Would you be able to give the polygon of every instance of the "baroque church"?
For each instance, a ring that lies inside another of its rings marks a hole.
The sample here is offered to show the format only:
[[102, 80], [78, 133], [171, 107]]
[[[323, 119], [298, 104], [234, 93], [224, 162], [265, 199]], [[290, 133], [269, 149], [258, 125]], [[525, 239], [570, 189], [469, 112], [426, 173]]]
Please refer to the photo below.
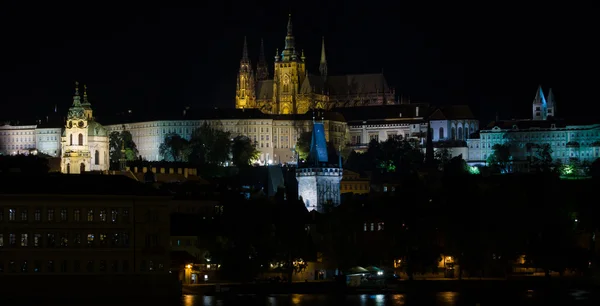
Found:
[[382, 73], [330, 76], [328, 73], [324, 37], [322, 41], [319, 74], [311, 74], [306, 65], [306, 57], [303, 50], [298, 51], [293, 33], [291, 13], [287, 25], [287, 34], [285, 38], [285, 46], [281, 53], [277, 50], [274, 59], [274, 78], [270, 78], [268, 66], [265, 56], [264, 45], [262, 40], [258, 63], [255, 71], [250, 60], [246, 38], [244, 44], [237, 81], [236, 98], [236, 109], [260, 109], [263, 113], [272, 114], [305, 114], [310, 109], [331, 109], [337, 107], [346, 107], [396, 104], [394, 89], [389, 87]]
[[87, 88], [84, 84], [83, 99], [83, 103], [81, 102], [79, 92], [79, 83], [75, 82], [75, 93], [73, 97], [73, 103], [68, 112], [66, 123], [61, 139], [61, 172], [67, 174], [80, 174], [84, 172], [95, 171], [105, 171], [109, 170], [109, 139], [107, 129], [95, 121], [90, 103], [87, 94]]

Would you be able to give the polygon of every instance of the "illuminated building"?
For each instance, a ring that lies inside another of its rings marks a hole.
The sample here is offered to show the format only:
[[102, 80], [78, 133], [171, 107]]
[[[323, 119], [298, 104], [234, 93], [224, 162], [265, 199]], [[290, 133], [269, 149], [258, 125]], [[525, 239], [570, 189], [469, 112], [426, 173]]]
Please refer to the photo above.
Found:
[[[252, 140], [260, 154], [258, 162], [262, 164], [272, 164], [295, 163], [294, 147], [301, 132], [309, 132], [312, 128], [312, 118], [310, 114], [298, 115], [271, 115], [265, 114], [255, 109], [244, 110], [226, 109], [216, 109], [212, 110], [204, 110], [200, 113], [187, 112], [185, 116], [168, 120], [145, 121], [141, 120], [132, 120], [137, 122], [106, 125], [108, 132], [126, 130], [130, 132], [142, 158], [149, 161], [163, 160], [159, 153], [159, 147], [168, 133], [175, 133], [189, 140], [193, 131], [205, 123], [214, 128], [218, 128], [231, 133], [232, 138], [241, 135], [245, 136]], [[331, 112], [323, 112], [323, 123], [325, 127], [325, 137], [335, 145], [346, 144], [347, 130], [345, 120], [341, 115]]]
[[30, 176], [13, 175], [0, 177], [3, 188], [0, 192], [0, 250], [0, 278], [12, 285], [2, 292], [4, 296], [45, 294], [54, 295], [106, 295], [119, 291], [126, 294], [135, 292], [136, 288], [129, 285], [136, 282], [143, 291], [161, 290], [160, 286], [167, 286], [170, 278], [168, 268], [170, 264], [169, 249], [169, 197], [161, 196], [152, 188], [122, 176], [94, 175], [58, 175]]
[[393, 89], [389, 88], [382, 73], [332, 76], [328, 74], [324, 37], [322, 38], [321, 55], [318, 75], [311, 74], [306, 66], [306, 57], [303, 50], [297, 49], [292, 27], [292, 20], [290, 15], [287, 26], [287, 33], [285, 39], [285, 46], [281, 52], [277, 50], [274, 59], [274, 73], [273, 78], [269, 80], [269, 73], [263, 45], [261, 40], [261, 48], [255, 75], [249, 56], [247, 43], [245, 38], [237, 81], [236, 96], [236, 109], [259, 109], [263, 112], [271, 114], [303, 114], [312, 109], [330, 109], [336, 107], [346, 107], [391, 104], [395, 104], [395, 93]]
[[94, 120], [92, 109], [87, 97], [87, 89], [84, 85], [83, 103], [81, 103], [79, 93], [78, 83], [76, 82], [75, 94], [73, 98], [73, 104], [69, 110], [66, 125], [61, 138], [61, 173], [73, 174], [82, 173], [88, 171], [105, 171], [109, 169], [109, 142], [107, 130], [101, 125]]
[[513, 171], [527, 170], [530, 159], [536, 155], [539, 148], [544, 144], [548, 144], [552, 150], [551, 155], [553, 161], [559, 161], [566, 165], [574, 160], [591, 162], [600, 157], [600, 123], [569, 122], [554, 117], [556, 110], [556, 103], [551, 89], [547, 100], [540, 85], [537, 91], [532, 106], [532, 119], [493, 121], [485, 128], [480, 131], [476, 138], [467, 140], [469, 151], [467, 159], [471, 165], [484, 164], [493, 152], [493, 146], [497, 144], [509, 144], [512, 161]]
[[343, 177], [341, 181], [340, 186], [341, 193], [366, 194], [370, 194], [370, 179], [362, 177], [357, 173], [352, 171], [347, 170], [343, 170]]
[[343, 171], [340, 157], [336, 166], [336, 160], [330, 160], [325, 137], [325, 129], [322, 122], [314, 122], [313, 125], [311, 142], [309, 156], [305, 163], [299, 164], [296, 170], [296, 176], [298, 183], [298, 194], [302, 199], [306, 207], [309, 211], [316, 210], [321, 213], [325, 212], [334, 207], [340, 205], [340, 184], [343, 175]]

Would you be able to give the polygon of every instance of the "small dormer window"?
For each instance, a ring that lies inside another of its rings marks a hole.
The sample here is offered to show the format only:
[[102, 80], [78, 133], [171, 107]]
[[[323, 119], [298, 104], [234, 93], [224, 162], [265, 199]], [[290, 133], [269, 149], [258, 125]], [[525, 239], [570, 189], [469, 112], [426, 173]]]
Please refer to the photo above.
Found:
[[399, 113], [399, 117], [402, 117], [402, 113]]
[[517, 130], [518, 129], [517, 125], [513, 125], [512, 128], [512, 129]]
[[555, 124], [551, 124], [551, 128], [554, 129], [556, 128], [556, 125]]

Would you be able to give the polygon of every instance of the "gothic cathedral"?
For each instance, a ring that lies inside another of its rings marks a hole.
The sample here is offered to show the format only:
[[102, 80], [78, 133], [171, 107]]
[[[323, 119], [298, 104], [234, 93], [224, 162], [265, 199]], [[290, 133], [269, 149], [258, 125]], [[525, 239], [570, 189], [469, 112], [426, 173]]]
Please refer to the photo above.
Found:
[[104, 127], [95, 121], [90, 103], [88, 100], [87, 89], [84, 85], [83, 104], [80, 100], [79, 89], [79, 85], [76, 81], [75, 93], [73, 97], [73, 104], [69, 110], [66, 124], [61, 141], [61, 172], [67, 174], [79, 174], [89, 171], [107, 171], [109, 168], [109, 139], [107, 131]]
[[298, 52], [293, 33], [292, 20], [290, 14], [287, 26], [287, 33], [285, 39], [285, 47], [280, 54], [278, 49], [274, 58], [274, 71], [273, 78], [269, 80], [269, 71], [264, 52], [264, 45], [262, 41], [255, 75], [249, 56], [247, 41], [245, 37], [237, 81], [236, 94], [236, 109], [260, 109], [263, 113], [284, 115], [291, 114], [303, 114], [312, 109], [330, 109], [336, 107], [344, 107], [395, 104], [395, 91], [389, 88], [382, 73], [374, 74], [328, 76], [324, 37], [321, 43], [321, 57], [319, 65], [319, 75], [312, 75], [308, 72], [304, 51]]

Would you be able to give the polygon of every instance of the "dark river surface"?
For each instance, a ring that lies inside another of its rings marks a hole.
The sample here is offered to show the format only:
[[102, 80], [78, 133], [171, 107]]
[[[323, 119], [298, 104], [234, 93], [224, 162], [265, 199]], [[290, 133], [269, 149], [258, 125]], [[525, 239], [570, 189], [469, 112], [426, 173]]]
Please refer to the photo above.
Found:
[[349, 306], [368, 305], [434, 305], [438, 306], [463, 305], [479, 306], [495, 305], [600, 305], [597, 300], [587, 291], [574, 290], [569, 292], [564, 292], [559, 294], [547, 293], [542, 294], [534, 291], [516, 292], [509, 294], [501, 294], [489, 296], [479, 296], [475, 294], [468, 295], [455, 292], [444, 292], [428, 294], [411, 295], [405, 294], [385, 294], [339, 295], [299, 294], [262, 296], [250, 295], [240, 295], [225, 297], [186, 295], [182, 297], [181, 306], [198, 306], [202, 305], [211, 306], [221, 305], [225, 306], [232, 305], [269, 305], [273, 306], [294, 305], [308, 305], [312, 306], [331, 305], [345, 305]]

